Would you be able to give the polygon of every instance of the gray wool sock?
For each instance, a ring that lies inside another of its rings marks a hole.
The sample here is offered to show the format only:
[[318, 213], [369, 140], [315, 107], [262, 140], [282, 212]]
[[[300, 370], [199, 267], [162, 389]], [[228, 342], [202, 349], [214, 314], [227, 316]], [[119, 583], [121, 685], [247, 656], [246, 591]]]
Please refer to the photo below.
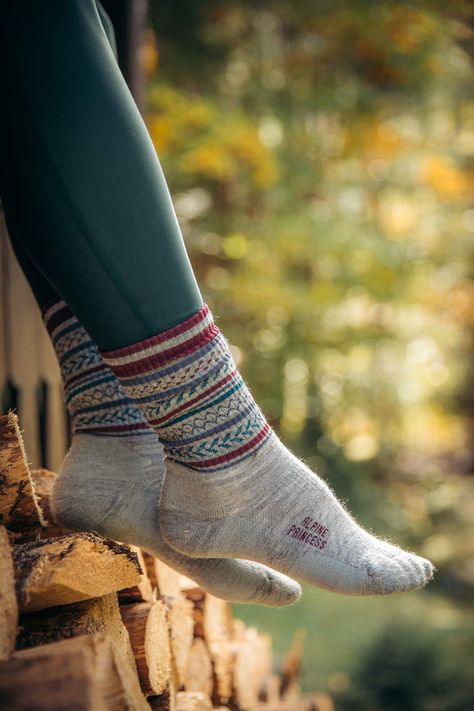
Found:
[[232, 601], [255, 603], [278, 607], [294, 603], [301, 594], [300, 586], [291, 579], [254, 562], [234, 560], [191, 559], [177, 552], [164, 541], [159, 525], [159, 501], [165, 471], [163, 450], [158, 439], [132, 401], [124, 393], [118, 380], [102, 359], [96, 346], [63, 301], [58, 301], [44, 309], [43, 316], [60, 364], [67, 406], [71, 419], [73, 434], [72, 445], [60, 469], [53, 495], [53, 506], [57, 522], [72, 530], [92, 530], [111, 538], [140, 546], [181, 573], [191, 578], [214, 595]]
[[362, 528], [336, 498], [327, 484], [310, 470], [283, 445], [273, 432], [267, 442], [243, 462], [218, 472], [196, 471], [167, 459], [167, 473], [161, 499], [161, 527], [166, 540], [179, 551], [190, 556], [210, 557], [229, 556], [250, 558], [306, 583], [340, 593], [355, 595], [390, 594], [422, 588], [432, 577], [434, 568], [429, 561], [373, 536]]
[[385, 594], [410, 590], [423, 586], [433, 576], [433, 567], [428, 561], [381, 540], [362, 529], [339, 502], [325, 482], [312, 472], [283, 445], [266, 421], [237, 369], [226, 341], [215, 323], [208, 307], [204, 305], [198, 312], [178, 325], [143, 341], [104, 354], [104, 358], [120, 379], [125, 392], [134, 400], [158, 435], [167, 456], [167, 473], [161, 499], [161, 528], [168, 543], [183, 554], [199, 557], [235, 557], [252, 559], [310, 584], [342, 593], [358, 595]]
[[215, 596], [229, 601], [259, 604], [278, 607], [291, 604], [300, 597], [301, 589], [295, 581], [266, 567], [250, 561], [226, 559], [193, 559], [180, 554], [164, 541], [159, 524], [159, 498], [165, 471], [163, 449], [153, 432], [144, 435], [120, 437], [77, 434], [61, 468], [53, 494], [52, 506], [55, 519], [61, 524], [73, 530], [92, 530], [104, 536], [139, 546], [200, 585]]

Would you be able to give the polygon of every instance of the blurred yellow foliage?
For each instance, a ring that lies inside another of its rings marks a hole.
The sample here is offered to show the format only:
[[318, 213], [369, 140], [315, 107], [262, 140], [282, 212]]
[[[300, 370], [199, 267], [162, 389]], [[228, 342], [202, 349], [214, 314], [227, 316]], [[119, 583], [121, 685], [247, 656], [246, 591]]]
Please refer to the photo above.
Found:
[[187, 151], [182, 155], [179, 164], [181, 170], [185, 173], [193, 174], [197, 173], [209, 178], [217, 180], [230, 180], [234, 171], [234, 167], [232, 157], [222, 149], [222, 145], [217, 140], [208, 140], [205, 143]]
[[448, 201], [453, 201], [465, 198], [469, 193], [473, 194], [473, 186], [471, 180], [458, 168], [451, 163], [442, 156], [432, 156], [423, 160], [421, 164], [421, 175], [426, 184], [435, 188], [442, 198]]
[[263, 144], [256, 125], [242, 113], [235, 111], [230, 112], [211, 101], [179, 92], [166, 85], [155, 85], [151, 94], [152, 98], [148, 119], [150, 134], [160, 156], [175, 163], [177, 170], [187, 175], [198, 175], [213, 180], [231, 182], [237, 180], [243, 170], [254, 189], [264, 189], [275, 183], [279, 176], [278, 164], [273, 152]]
[[393, 237], [400, 237], [416, 226], [418, 219], [418, 209], [411, 196], [396, 192], [391, 192], [381, 197], [378, 206], [378, 216], [380, 224], [383, 230]]

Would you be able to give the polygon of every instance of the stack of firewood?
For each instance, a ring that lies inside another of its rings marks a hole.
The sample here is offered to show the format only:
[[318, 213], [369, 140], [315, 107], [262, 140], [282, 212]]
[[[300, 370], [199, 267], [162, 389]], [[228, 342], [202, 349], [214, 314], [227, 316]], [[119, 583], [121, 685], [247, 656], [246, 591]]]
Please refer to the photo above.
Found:
[[81, 711], [167, 709], [179, 711], [210, 711], [214, 708], [251, 711], [331, 711], [332, 703], [324, 693], [302, 698], [298, 682], [302, 647], [298, 637], [280, 674], [272, 672], [271, 638], [233, 618], [229, 604], [207, 593], [157, 559], [139, 549], [103, 538], [91, 532], [76, 533], [59, 529], [51, 520], [50, 497], [55, 475], [47, 470], [29, 470], [16, 416], [11, 413], [0, 418], [0, 709], [11, 711]]

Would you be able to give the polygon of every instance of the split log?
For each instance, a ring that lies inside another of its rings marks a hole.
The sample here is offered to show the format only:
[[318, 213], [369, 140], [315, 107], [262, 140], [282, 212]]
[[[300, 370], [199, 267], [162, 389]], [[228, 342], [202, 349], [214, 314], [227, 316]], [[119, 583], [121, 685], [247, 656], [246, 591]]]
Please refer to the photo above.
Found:
[[180, 596], [180, 582], [181, 574], [173, 569], [157, 558], [154, 558], [153, 561], [158, 590], [161, 596], [167, 596], [177, 598]]
[[281, 696], [285, 701], [292, 700], [298, 697], [300, 692], [299, 680], [301, 675], [301, 668], [304, 649], [304, 645], [306, 630], [298, 630], [294, 635], [291, 647], [285, 657], [281, 679]]
[[128, 633], [122, 622], [116, 592], [103, 597], [21, 615], [16, 645], [17, 650], [25, 649], [79, 636], [106, 633], [108, 638], [113, 642], [118, 670], [128, 697], [136, 699], [142, 698], [142, 706], [146, 704], [141, 692], [134, 658]]
[[6, 415], [0, 416], [0, 522], [10, 530], [20, 533], [23, 538], [31, 537], [34, 533], [44, 522], [35, 494], [30, 472], [16, 413], [10, 412]]
[[196, 638], [193, 641], [184, 678], [184, 688], [190, 692], [201, 692], [211, 697], [213, 688], [213, 672], [211, 659], [206, 645], [202, 639]]
[[138, 584], [120, 591], [119, 596], [119, 600], [121, 604], [130, 604], [140, 602], [152, 602], [155, 594], [153, 585], [148, 574], [147, 564], [144, 552], [137, 546], [130, 545], [130, 549], [136, 554], [142, 572]]
[[40, 468], [31, 470], [31, 476], [33, 483], [36, 496], [42, 512], [45, 524], [52, 523], [54, 519], [51, 506], [51, 497], [53, 488], [57, 477], [56, 473], [44, 468]]
[[16, 652], [9, 661], [0, 663], [0, 707], [13, 711], [63, 711], [67, 709], [71, 711], [145, 711], [147, 705], [142, 696], [133, 696], [124, 683], [123, 672], [111, 639], [102, 634], [79, 637]]
[[121, 545], [92, 533], [75, 533], [69, 535], [26, 543], [13, 546], [13, 557], [15, 572], [17, 598], [21, 612], [37, 610], [100, 596], [131, 586], [139, 582], [141, 573], [137, 558], [128, 546]]
[[265, 680], [271, 673], [272, 662], [271, 639], [268, 635], [261, 634], [254, 628], [246, 628], [242, 639], [235, 642], [234, 682], [235, 700], [240, 709], [251, 709], [259, 703], [259, 695]]
[[176, 711], [212, 711], [212, 704], [210, 698], [201, 692], [178, 692], [176, 700]]
[[206, 596], [206, 592], [200, 587], [193, 587], [195, 588], [188, 589], [184, 591], [184, 595], [190, 600], [193, 605], [194, 633], [194, 637], [204, 639], [205, 636], [204, 631], [204, 609]]
[[177, 598], [181, 597], [181, 593], [189, 589], [193, 589], [197, 587], [196, 583], [189, 578], [183, 575], [166, 564], [158, 558], [154, 557], [147, 553], [149, 561], [146, 565], [153, 566], [153, 573], [149, 570], [149, 575], [158, 589], [160, 595]]
[[278, 705], [280, 700], [281, 680], [279, 674], [269, 674], [263, 681], [262, 687], [260, 691], [259, 699], [262, 703], [274, 706]]
[[175, 674], [178, 688], [184, 685], [190, 652], [193, 641], [194, 620], [193, 619], [193, 607], [190, 601], [180, 596], [176, 598], [171, 598], [167, 597], [164, 599], [167, 609], [167, 614], [170, 633], [170, 638], [173, 667]]
[[71, 531], [60, 526], [55, 522], [52, 505], [52, 492], [57, 476], [57, 474], [47, 469], [32, 469], [31, 476], [33, 481], [35, 493], [43, 516], [43, 527], [39, 532], [40, 538], [56, 537], [69, 534]]
[[20, 619], [20, 625], [16, 643], [17, 650], [30, 648], [70, 638], [99, 633], [105, 633], [112, 641], [115, 647], [120, 674], [125, 688], [129, 696], [139, 698], [141, 694], [134, 657], [128, 633], [122, 621], [116, 592], [99, 598], [84, 601], [69, 605], [51, 608], [22, 615]]
[[169, 629], [165, 606], [160, 599], [151, 603], [141, 603], [122, 606], [120, 610], [123, 621], [128, 631], [137, 667], [138, 674], [142, 691], [146, 696], [153, 695], [172, 694], [171, 654], [169, 639]]
[[232, 642], [233, 633], [231, 607], [229, 603], [207, 593], [205, 596], [203, 622], [204, 638], [208, 646], [213, 664], [213, 668], [216, 682], [213, 701], [224, 704], [231, 698], [233, 687], [233, 676], [234, 654]]
[[114, 642], [119, 650], [132, 661], [133, 655], [128, 634], [121, 617], [116, 592], [101, 597], [83, 601], [72, 604], [24, 614], [20, 618], [20, 625], [16, 642], [16, 650], [25, 649], [65, 639], [102, 632], [107, 634]]
[[0, 660], [7, 659], [14, 648], [17, 629], [18, 615], [18, 608], [15, 591], [15, 582], [13, 565], [10, 546], [6, 529], [0, 525]]

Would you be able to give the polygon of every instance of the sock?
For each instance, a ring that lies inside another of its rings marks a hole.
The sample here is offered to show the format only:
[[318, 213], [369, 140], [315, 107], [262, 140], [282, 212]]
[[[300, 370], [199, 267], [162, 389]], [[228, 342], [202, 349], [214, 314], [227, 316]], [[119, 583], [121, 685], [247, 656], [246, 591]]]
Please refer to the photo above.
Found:
[[161, 498], [161, 529], [168, 543], [188, 556], [211, 557], [245, 557], [262, 563], [310, 584], [343, 593], [360, 595], [393, 593], [419, 588], [433, 576], [433, 568], [430, 562], [376, 537], [363, 529], [337, 499], [327, 484], [312, 472], [283, 445], [264, 418], [235, 366], [228, 345], [213, 320], [208, 307], [204, 306], [199, 312], [179, 325], [139, 343], [103, 354], [106, 361], [120, 379], [125, 391], [138, 405], [149, 425], [156, 430], [167, 456], [167, 472]]
[[60, 367], [66, 406], [70, 416], [73, 435], [83, 433], [94, 435], [127, 436], [134, 433], [150, 435], [150, 428], [133, 402], [124, 393], [117, 379], [101, 357], [97, 347], [64, 301], [60, 300], [48, 305], [42, 310], [43, 320], [52, 342]]
[[73, 431], [72, 444], [61, 467], [53, 493], [53, 509], [57, 522], [72, 530], [93, 530], [107, 537], [140, 546], [193, 580], [216, 596], [229, 600], [279, 606], [290, 604], [300, 597], [300, 586], [285, 576], [253, 562], [234, 560], [191, 559], [171, 548], [163, 539], [159, 524], [159, 501], [165, 472], [163, 451], [158, 439], [134, 404], [124, 393], [118, 380], [103, 361], [95, 345], [64, 302], [58, 301], [46, 308], [43, 316], [59, 361], [64, 385], [65, 396]]

